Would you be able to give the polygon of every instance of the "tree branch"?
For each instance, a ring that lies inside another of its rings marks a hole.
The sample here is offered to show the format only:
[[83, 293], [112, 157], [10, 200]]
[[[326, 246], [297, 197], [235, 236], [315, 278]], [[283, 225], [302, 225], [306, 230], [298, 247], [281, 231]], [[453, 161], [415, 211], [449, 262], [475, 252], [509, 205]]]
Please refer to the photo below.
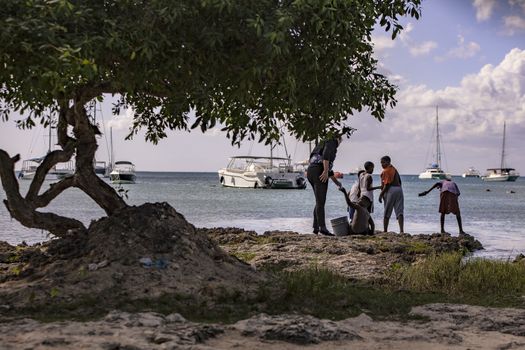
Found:
[[56, 150], [51, 152], [47, 154], [42, 162], [38, 167], [27, 194], [26, 199], [30, 201], [34, 200], [37, 196], [41, 188], [46, 176], [50, 169], [54, 167], [58, 163], [62, 162], [66, 162], [70, 160], [74, 153], [75, 147], [75, 142], [71, 140], [66, 146], [66, 149], [62, 150]]
[[76, 186], [76, 179], [74, 176], [70, 176], [63, 179], [56, 183], [51, 184], [49, 189], [42, 194], [36, 197], [33, 201], [33, 206], [36, 208], [41, 208], [46, 206], [55, 198], [61, 193], [68, 188]]
[[9, 157], [8, 153], [0, 149], [0, 176], [7, 198], [4, 203], [11, 216], [25, 226], [31, 228], [43, 229], [48, 231], [57, 236], [64, 236], [70, 230], [80, 230], [85, 231], [86, 229], [82, 222], [69, 218], [50, 213], [43, 213], [36, 211], [33, 202], [23, 198], [20, 194], [18, 182], [15, 175], [14, 165], [20, 158], [19, 154], [12, 158]]

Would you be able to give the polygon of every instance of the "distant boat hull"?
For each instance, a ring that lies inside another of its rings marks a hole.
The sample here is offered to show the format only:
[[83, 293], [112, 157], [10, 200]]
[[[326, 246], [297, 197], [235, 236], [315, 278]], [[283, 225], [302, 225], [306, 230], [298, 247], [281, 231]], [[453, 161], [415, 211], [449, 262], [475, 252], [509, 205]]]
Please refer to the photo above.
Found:
[[134, 174], [126, 173], [112, 172], [110, 175], [110, 179], [111, 183], [116, 184], [134, 184], [136, 181], [136, 175]]
[[512, 182], [516, 181], [519, 177], [519, 175], [501, 174], [494, 175], [490, 174], [492, 175], [483, 176], [481, 180], [488, 182]]
[[266, 173], [266, 174], [254, 172], [236, 172], [232, 169], [222, 169], [218, 171], [220, 182], [224, 187], [243, 188], [260, 188], [283, 189], [302, 189], [306, 188], [306, 180], [299, 173]]
[[436, 180], [451, 179], [451, 174], [449, 174], [437, 169], [426, 169], [428, 170], [424, 172], [419, 175], [419, 179], [429, 179]]
[[465, 178], [479, 178], [481, 177], [479, 171], [474, 168], [475, 167], [470, 167], [466, 172], [462, 174], [462, 177]]

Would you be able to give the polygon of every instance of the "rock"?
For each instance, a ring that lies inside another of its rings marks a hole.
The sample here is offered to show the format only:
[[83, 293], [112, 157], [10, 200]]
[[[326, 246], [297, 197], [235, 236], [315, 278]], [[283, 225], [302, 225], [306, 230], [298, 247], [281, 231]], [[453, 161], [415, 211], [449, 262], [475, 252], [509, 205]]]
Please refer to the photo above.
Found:
[[174, 313], [170, 314], [165, 317], [165, 321], [168, 323], [181, 323], [186, 322], [186, 319], [181, 315], [177, 313]]
[[513, 261], [515, 263], [523, 262], [525, 258], [525, 255], [521, 253], [517, 255]]
[[306, 315], [287, 315], [269, 316], [265, 314], [260, 314], [247, 320], [237, 322], [233, 327], [239, 331], [243, 336], [255, 336], [264, 340], [277, 340], [301, 345], [316, 344], [322, 341], [351, 340], [362, 339], [359, 335], [353, 331], [328, 320], [322, 320]]

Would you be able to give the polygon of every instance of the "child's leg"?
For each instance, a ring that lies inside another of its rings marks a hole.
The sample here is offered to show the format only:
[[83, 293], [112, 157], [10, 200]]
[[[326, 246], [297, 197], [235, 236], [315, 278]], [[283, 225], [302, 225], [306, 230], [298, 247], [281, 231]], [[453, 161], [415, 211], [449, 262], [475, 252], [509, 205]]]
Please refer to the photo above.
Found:
[[463, 230], [462, 226], [462, 222], [461, 215], [458, 213], [456, 216], [458, 224], [459, 232], [461, 234], [465, 234], [465, 232]]
[[441, 213], [440, 221], [441, 227], [441, 233], [446, 233], [444, 228], [445, 218], [445, 214], [443, 213]]

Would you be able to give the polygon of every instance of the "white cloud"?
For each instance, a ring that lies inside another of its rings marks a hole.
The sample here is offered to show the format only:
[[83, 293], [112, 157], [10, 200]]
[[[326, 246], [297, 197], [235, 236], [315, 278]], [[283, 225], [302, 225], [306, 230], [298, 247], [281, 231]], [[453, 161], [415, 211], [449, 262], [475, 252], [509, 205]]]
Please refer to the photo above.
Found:
[[513, 15], [515, 16], [508, 16], [503, 18], [505, 29], [506, 27], [507, 33], [507, 34], [512, 35], [517, 31], [525, 31], [525, 18], [518, 16]]
[[134, 115], [134, 110], [130, 108], [129, 108], [124, 111], [124, 114], [119, 115], [114, 117], [106, 123], [108, 128], [110, 127], [114, 129], [112, 130], [121, 130], [128, 129], [132, 126]]
[[388, 49], [394, 48], [396, 45], [396, 41], [392, 40], [390, 36], [386, 36], [382, 35], [380, 36], [374, 36], [373, 38], [374, 50], [376, 53], [381, 53]]
[[404, 29], [400, 34], [397, 40], [392, 40], [390, 36], [380, 35], [382, 36], [374, 36], [373, 40], [374, 44], [374, 49], [375, 53], [381, 55], [383, 58], [387, 56], [385, 52], [386, 51], [395, 47], [396, 46], [396, 42], [400, 42], [404, 47], [408, 48], [409, 52], [412, 56], [420, 56], [429, 54], [433, 50], [438, 46], [436, 42], [432, 41], [425, 41], [421, 43], [417, 43], [412, 40], [409, 34], [413, 31], [414, 27], [412, 23], [408, 23]]
[[473, 57], [479, 52], [481, 48], [479, 44], [473, 41], [465, 42], [465, 38], [461, 35], [458, 35], [458, 43], [457, 47], [450, 49], [445, 56], [440, 56], [436, 58], [438, 61], [442, 61], [453, 58], [467, 59]]
[[483, 21], [488, 20], [491, 16], [493, 12], [496, 5], [496, 0], [473, 0], [473, 5], [476, 10], [476, 17], [478, 21]]
[[409, 52], [414, 56], [420, 56], [425, 55], [429, 53], [438, 46], [436, 42], [430, 41], [426, 41], [420, 44], [416, 44], [409, 48]]
[[407, 132], [417, 132], [421, 130], [421, 110], [427, 110], [427, 114], [432, 114], [432, 106], [439, 105], [443, 122], [450, 125], [449, 139], [460, 140], [467, 136], [481, 136], [487, 132], [499, 133], [504, 120], [511, 126], [522, 127], [525, 123], [525, 50], [515, 48], [508, 53], [498, 66], [486, 65], [477, 73], [464, 77], [459, 86], [436, 90], [432, 90], [424, 86], [410, 86], [401, 90], [398, 96], [399, 102], [399, 109], [395, 113], [403, 116], [402, 128]]

